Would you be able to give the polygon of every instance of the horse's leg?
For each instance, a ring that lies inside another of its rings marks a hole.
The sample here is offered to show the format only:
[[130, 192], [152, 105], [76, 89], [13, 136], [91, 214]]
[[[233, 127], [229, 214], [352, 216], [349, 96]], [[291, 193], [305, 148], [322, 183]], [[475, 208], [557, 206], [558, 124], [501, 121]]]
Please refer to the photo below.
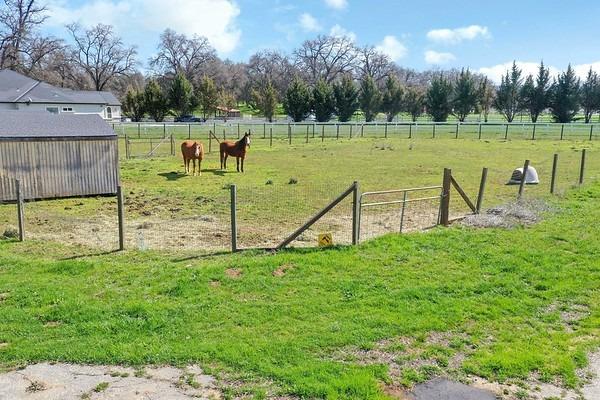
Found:
[[184, 157], [184, 166], [185, 174], [188, 174], [189, 172], [189, 159], [188, 159]]
[[245, 157], [243, 155], [241, 158], [241, 171], [243, 174], [244, 170], [244, 161]]
[[229, 154], [225, 153], [224, 158], [224, 168], [226, 171], [227, 167], [227, 161], [228, 155]]
[[240, 172], [240, 158], [236, 156], [236, 168], [237, 172]]
[[198, 159], [198, 176], [201, 176], [201, 161], [202, 160]]
[[222, 150], [220, 150], [220, 162], [221, 168], [219, 169], [223, 170], [224, 162], [224, 155]]
[[192, 159], [193, 165], [193, 176], [196, 176], [196, 159], [194, 158]]

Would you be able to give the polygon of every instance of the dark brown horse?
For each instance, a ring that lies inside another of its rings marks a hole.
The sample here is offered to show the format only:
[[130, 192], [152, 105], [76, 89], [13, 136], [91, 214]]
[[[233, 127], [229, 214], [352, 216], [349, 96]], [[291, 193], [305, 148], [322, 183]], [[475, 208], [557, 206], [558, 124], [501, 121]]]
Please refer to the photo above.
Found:
[[251, 141], [250, 137], [251, 133], [245, 132], [243, 138], [235, 142], [231, 141], [224, 141], [220, 143], [220, 153], [221, 169], [226, 169], [227, 167], [226, 163], [228, 156], [236, 157], [237, 171], [240, 172], [240, 158], [241, 160], [241, 172], [244, 172], [244, 161], [247, 149], [250, 145]]
[[190, 161], [194, 160], [193, 161], [193, 175], [196, 176], [196, 158], [198, 161], [198, 175], [201, 175], [201, 163], [204, 157], [204, 151], [202, 143], [189, 140], [185, 140], [181, 145], [181, 150], [183, 156], [185, 171], [188, 175], [190, 171]]

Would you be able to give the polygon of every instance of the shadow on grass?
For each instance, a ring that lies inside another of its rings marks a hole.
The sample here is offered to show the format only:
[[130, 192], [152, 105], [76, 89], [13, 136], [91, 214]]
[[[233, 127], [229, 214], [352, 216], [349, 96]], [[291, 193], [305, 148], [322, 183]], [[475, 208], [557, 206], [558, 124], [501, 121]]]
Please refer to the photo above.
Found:
[[64, 261], [69, 260], [74, 260], [82, 258], [92, 257], [96, 257], [108, 255], [118, 253], [121, 251], [117, 249], [113, 250], [105, 251], [100, 252], [79, 254], [61, 258], [60, 260]]
[[157, 175], [164, 177], [169, 181], [174, 181], [187, 176], [187, 174], [181, 172], [171, 171], [172, 172], [160, 173]]
[[222, 176], [223, 176], [229, 173], [229, 171], [214, 168], [212, 169], [204, 169], [203, 172], [212, 173], [215, 175]]

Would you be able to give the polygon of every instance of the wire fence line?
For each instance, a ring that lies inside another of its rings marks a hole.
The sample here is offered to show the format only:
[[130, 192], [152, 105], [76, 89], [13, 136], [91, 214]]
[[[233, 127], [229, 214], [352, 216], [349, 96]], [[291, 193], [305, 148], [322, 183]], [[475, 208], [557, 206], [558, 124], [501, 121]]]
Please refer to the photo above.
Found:
[[[114, 123], [113, 127], [119, 136], [149, 151], [160, 141], [170, 138], [174, 140], [194, 139], [208, 142], [206, 151], [217, 150], [216, 138], [220, 140], [238, 140], [246, 132], [252, 133], [254, 139], [262, 139], [271, 145], [284, 143], [295, 144], [336, 139], [373, 138], [405, 138], [409, 139], [430, 138], [498, 140], [598, 140], [600, 136], [600, 124], [594, 123], [587, 124], [579, 123], [562, 124], [558, 123], [474, 123], [470, 122], [458, 123], [409, 122], [374, 123], [262, 123], [240, 122], [218, 123], [187, 123]], [[164, 150], [172, 147], [172, 143], [165, 143]]]
[[[231, 251], [233, 238], [237, 238], [237, 249], [275, 248], [287, 237], [345, 190], [349, 182], [334, 182], [323, 184], [290, 181], [286, 183], [238, 186], [235, 204], [237, 227], [232, 229], [232, 204], [229, 185], [224, 185], [220, 190], [209, 195], [172, 192], [125, 191], [125, 248], [130, 249], [176, 252], [209, 253]], [[27, 239], [106, 250], [115, 250], [119, 243], [116, 199], [109, 197], [91, 197], [39, 201], [27, 199], [20, 212], [13, 201], [0, 205], [0, 236], [19, 240], [20, 219]], [[359, 231], [361, 240], [368, 240], [385, 234], [423, 230], [440, 223], [441, 186], [430, 186], [414, 188], [379, 187], [362, 192], [360, 196]], [[556, 163], [554, 154], [530, 161], [537, 171], [540, 181], [539, 185], [524, 187], [524, 197], [539, 197], [549, 195], [552, 181], [554, 195], [560, 195], [588, 180], [598, 180], [600, 176], [596, 168], [587, 172], [585, 160], [589, 160], [596, 154], [582, 152], [559, 154]], [[353, 199], [348, 196], [290, 244], [295, 247], [317, 247], [319, 234], [330, 234], [334, 244], [346, 245], [353, 243]], [[496, 203], [514, 201], [517, 197], [518, 186], [505, 186], [496, 179], [487, 185], [483, 199], [485, 209], [488, 197], [493, 192]], [[451, 197], [450, 208], [451, 217], [459, 217], [473, 212], [455, 192]], [[503, 168], [489, 171], [494, 175], [500, 174], [508, 181], [513, 169]], [[474, 203], [476, 191], [469, 194]], [[473, 181], [468, 187], [477, 187]]]

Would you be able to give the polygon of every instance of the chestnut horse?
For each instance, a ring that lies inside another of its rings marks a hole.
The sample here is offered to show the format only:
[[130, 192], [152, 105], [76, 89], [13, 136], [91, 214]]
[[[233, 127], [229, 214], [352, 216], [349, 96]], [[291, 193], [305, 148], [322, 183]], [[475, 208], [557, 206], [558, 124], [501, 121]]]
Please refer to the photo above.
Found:
[[202, 143], [189, 140], [185, 140], [181, 145], [181, 149], [183, 157], [185, 170], [186, 174], [189, 174], [190, 170], [190, 161], [194, 160], [193, 161], [193, 175], [196, 176], [196, 158], [198, 161], [198, 175], [201, 175], [201, 162], [204, 157], [204, 151]]
[[247, 132], [245, 132], [243, 138], [235, 142], [231, 141], [224, 141], [220, 143], [220, 153], [221, 169], [226, 169], [227, 167], [226, 163], [228, 156], [236, 157], [237, 168], [237, 172], [240, 172], [240, 158], [241, 160], [241, 172], [244, 172], [244, 161], [246, 153], [247, 147], [249, 147], [251, 142], [250, 138], [251, 134]]

